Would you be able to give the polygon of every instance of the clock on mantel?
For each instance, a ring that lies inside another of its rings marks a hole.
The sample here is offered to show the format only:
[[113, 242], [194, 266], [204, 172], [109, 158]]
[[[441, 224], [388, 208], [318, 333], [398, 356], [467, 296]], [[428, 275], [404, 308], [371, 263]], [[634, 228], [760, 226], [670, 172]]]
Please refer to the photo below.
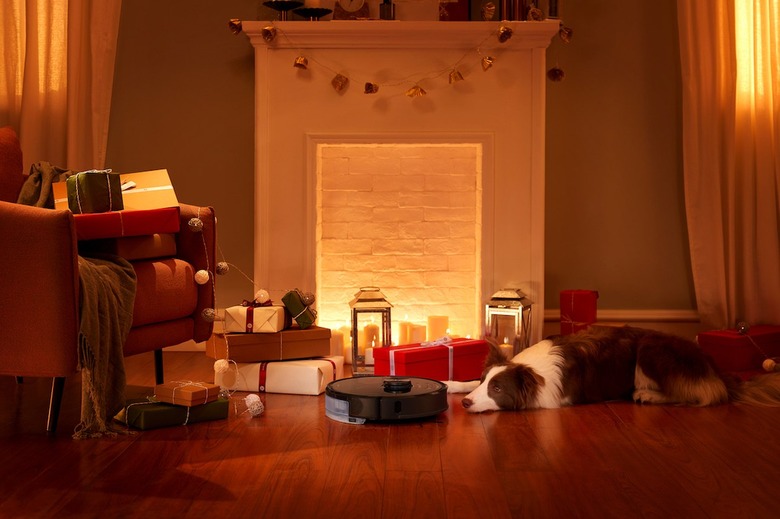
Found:
[[369, 6], [366, 0], [336, 0], [332, 16], [334, 20], [348, 20], [369, 19]]

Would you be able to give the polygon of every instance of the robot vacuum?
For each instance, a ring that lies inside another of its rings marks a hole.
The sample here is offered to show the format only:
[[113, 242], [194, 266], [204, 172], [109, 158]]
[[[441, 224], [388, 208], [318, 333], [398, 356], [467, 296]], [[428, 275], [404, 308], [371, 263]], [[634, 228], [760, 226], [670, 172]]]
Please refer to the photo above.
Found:
[[363, 376], [337, 380], [328, 384], [325, 391], [326, 416], [337, 421], [354, 424], [362, 424], [368, 421], [399, 421], [423, 418], [434, 416], [448, 409], [447, 396], [447, 386], [439, 381], [425, 378], [409, 377]]

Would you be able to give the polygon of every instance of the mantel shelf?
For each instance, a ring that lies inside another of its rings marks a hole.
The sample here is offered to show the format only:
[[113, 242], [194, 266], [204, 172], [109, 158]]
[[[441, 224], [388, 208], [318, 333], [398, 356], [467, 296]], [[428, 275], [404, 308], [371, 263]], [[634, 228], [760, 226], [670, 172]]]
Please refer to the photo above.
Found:
[[[489, 38], [502, 26], [511, 27], [513, 36], [504, 44], [511, 48], [546, 48], [559, 29], [560, 20], [548, 20], [536, 22], [509, 21], [495, 22], [460, 22], [367, 20], [363, 21], [322, 21], [316, 22], [294, 21], [242, 21], [243, 30], [254, 47], [292, 48], [402, 49], [473, 48]], [[272, 25], [280, 32], [270, 44], [262, 38], [262, 29]], [[496, 39], [490, 44], [502, 45]]]

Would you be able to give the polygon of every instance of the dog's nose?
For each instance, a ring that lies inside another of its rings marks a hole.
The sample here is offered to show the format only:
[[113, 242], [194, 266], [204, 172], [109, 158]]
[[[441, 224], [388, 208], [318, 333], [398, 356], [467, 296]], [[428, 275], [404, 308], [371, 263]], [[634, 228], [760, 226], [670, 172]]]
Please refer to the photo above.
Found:
[[468, 398], [464, 398], [462, 401], [462, 405], [464, 408], [468, 408], [472, 406], [473, 405], [473, 401], [472, 400]]

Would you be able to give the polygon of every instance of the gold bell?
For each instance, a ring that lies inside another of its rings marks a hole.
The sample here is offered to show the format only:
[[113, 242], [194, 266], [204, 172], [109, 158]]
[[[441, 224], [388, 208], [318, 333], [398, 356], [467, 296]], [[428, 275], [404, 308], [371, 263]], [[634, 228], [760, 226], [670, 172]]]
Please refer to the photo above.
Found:
[[349, 83], [349, 79], [345, 76], [341, 74], [337, 74], [332, 80], [331, 83], [333, 87], [338, 93], [342, 93], [347, 87]]
[[265, 42], [270, 43], [276, 38], [277, 32], [276, 28], [272, 26], [265, 26], [261, 31], [261, 35]]
[[298, 56], [295, 60], [294, 63], [294, 67], [297, 68], [305, 70], [308, 68], [308, 61], [306, 57], [302, 56]]

